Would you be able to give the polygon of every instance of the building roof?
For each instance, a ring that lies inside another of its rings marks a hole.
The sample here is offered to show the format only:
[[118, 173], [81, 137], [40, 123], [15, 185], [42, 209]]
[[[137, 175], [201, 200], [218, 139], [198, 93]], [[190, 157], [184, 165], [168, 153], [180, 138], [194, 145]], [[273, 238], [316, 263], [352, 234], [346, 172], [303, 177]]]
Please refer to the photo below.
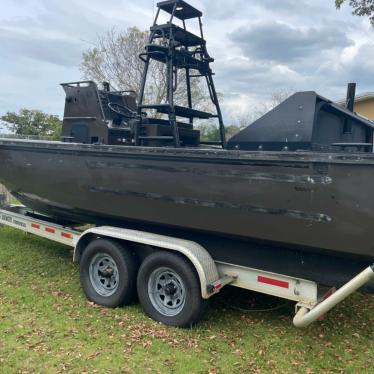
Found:
[[[355, 100], [355, 102], [360, 102], [365, 101], [370, 99], [374, 99], [374, 92], [367, 92], [359, 95], [356, 95]], [[343, 99], [338, 101], [337, 100], [337, 104], [342, 105], [344, 105], [346, 101], [347, 100]]]

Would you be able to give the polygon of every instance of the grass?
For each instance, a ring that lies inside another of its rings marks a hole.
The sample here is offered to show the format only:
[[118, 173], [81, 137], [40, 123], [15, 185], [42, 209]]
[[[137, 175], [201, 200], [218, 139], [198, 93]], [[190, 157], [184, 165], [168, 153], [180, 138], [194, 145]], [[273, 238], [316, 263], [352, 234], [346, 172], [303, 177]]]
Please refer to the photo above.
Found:
[[[86, 300], [80, 289], [78, 266], [71, 262], [72, 254], [69, 248], [1, 226], [0, 231], [0, 373], [7, 373], [149, 373], [371, 373], [374, 356], [374, 296], [356, 294], [331, 312], [326, 321], [316, 324], [305, 330], [298, 330], [292, 327], [293, 304], [264, 296], [229, 288], [212, 300], [212, 305], [204, 321], [192, 330], [183, 330], [166, 327], [147, 318], [137, 304], [121, 309], [110, 310], [93, 305]], [[250, 313], [228, 307], [227, 300], [237, 305], [259, 309], [280, 306], [268, 312]]]
[[11, 196], [9, 200], [9, 204], [20, 204], [20, 203], [15, 197]]

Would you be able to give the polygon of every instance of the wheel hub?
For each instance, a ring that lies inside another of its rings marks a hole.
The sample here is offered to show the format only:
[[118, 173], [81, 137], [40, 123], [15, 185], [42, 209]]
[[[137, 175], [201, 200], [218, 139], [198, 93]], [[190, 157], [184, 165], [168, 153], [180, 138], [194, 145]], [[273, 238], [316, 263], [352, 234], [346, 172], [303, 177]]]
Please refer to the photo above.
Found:
[[179, 275], [173, 270], [169, 268], [158, 268], [150, 275], [148, 283], [148, 291], [151, 302], [157, 311], [162, 315], [170, 317], [178, 315], [184, 309], [186, 295], [184, 283]]
[[107, 268], [103, 270], [99, 270], [99, 275], [101, 275], [103, 277], [108, 278], [112, 277], [114, 273], [114, 269], [110, 267], [107, 267]]
[[171, 296], [175, 295], [177, 291], [177, 287], [172, 283], [167, 284], [164, 288], [164, 291], [166, 295]]
[[98, 253], [92, 258], [89, 269], [89, 274], [91, 283], [96, 292], [101, 296], [105, 297], [109, 297], [115, 293], [118, 287], [119, 279], [119, 273], [116, 262], [114, 260], [110, 255], [103, 253]]

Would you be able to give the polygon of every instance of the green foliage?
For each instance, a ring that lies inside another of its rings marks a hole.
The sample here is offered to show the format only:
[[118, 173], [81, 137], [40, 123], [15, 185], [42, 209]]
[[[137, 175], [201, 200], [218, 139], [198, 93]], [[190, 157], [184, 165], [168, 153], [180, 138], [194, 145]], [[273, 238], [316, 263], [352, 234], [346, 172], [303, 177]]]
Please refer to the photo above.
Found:
[[62, 123], [58, 116], [50, 115], [38, 110], [29, 110], [23, 108], [17, 113], [13, 112], [9, 112], [5, 115], [1, 117], [1, 120], [5, 121], [8, 128], [13, 132], [18, 135], [31, 136], [50, 137], [54, 139], [59, 139], [61, 133]]
[[[220, 141], [220, 134], [218, 125], [215, 123], [207, 123], [209, 124], [199, 126], [198, 129], [200, 130], [201, 136], [201, 140], [204, 141]], [[235, 125], [225, 126], [226, 133], [226, 137], [227, 141], [229, 139], [236, 134], [242, 129], [240, 126]]]
[[219, 129], [217, 125], [213, 123], [207, 123], [199, 126], [198, 128], [200, 131], [200, 137], [201, 141], [220, 141], [220, 138]]
[[359, 16], [365, 16], [369, 17], [370, 21], [374, 27], [374, 0], [335, 0], [335, 4], [337, 9], [340, 9], [343, 4], [348, 2], [348, 3], [353, 9], [353, 14]]

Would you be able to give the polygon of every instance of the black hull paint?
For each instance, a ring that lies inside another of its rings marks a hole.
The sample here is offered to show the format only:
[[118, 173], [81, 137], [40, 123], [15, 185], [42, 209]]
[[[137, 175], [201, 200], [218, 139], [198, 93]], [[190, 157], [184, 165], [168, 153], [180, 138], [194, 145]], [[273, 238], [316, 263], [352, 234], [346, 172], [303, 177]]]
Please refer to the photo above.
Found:
[[0, 140], [0, 181], [28, 207], [47, 215], [85, 223], [128, 223], [148, 225], [159, 227], [208, 233], [213, 235], [300, 248], [312, 251], [337, 253], [369, 260], [374, 258], [374, 244], [372, 238], [374, 223], [374, 200], [372, 196], [374, 184], [374, 154], [353, 154], [261, 152], [251, 152], [216, 150], [101, 146], [29, 141]]

